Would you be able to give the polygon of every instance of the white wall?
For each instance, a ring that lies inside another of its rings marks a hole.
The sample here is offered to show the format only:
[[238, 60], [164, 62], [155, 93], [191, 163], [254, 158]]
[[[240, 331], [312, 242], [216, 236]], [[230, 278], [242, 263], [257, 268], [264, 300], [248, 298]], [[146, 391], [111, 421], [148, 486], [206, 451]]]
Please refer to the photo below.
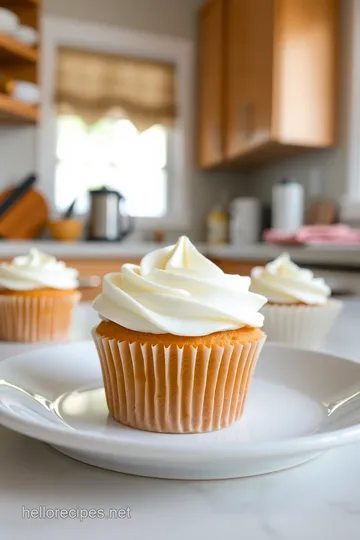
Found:
[[[124, 28], [153, 33], [182, 37], [195, 40], [196, 34], [196, 11], [204, 0], [43, 0], [44, 12], [48, 14], [120, 26]], [[200, 173], [195, 168], [191, 180], [192, 189], [191, 196], [192, 215], [191, 234], [196, 239], [203, 239], [205, 232], [205, 217], [214, 202], [218, 200], [219, 193], [225, 193], [230, 197], [242, 194], [245, 188], [241, 174]], [[32, 128], [18, 128], [14, 129], [0, 128], [0, 188], [16, 181], [27, 172], [35, 170], [36, 164], [36, 130]]]
[[305, 197], [308, 202], [320, 196], [332, 199], [338, 201], [344, 193], [345, 186], [344, 169], [344, 152], [342, 147], [331, 150], [316, 152], [293, 158], [284, 160], [260, 170], [251, 173], [248, 180], [251, 187], [250, 194], [258, 196], [265, 204], [271, 201], [271, 192], [273, 185], [284, 177], [291, 177], [302, 184], [305, 190]]
[[201, 0], [43, 0], [45, 12], [55, 15], [88, 20], [101, 23], [116, 24], [124, 28], [155, 33], [160, 33], [187, 38], [193, 38], [195, 31], [194, 10], [201, 4]]
[[19, 128], [15, 127], [0, 127], [0, 189], [17, 182], [28, 173], [35, 171], [36, 140], [36, 129], [32, 126]]

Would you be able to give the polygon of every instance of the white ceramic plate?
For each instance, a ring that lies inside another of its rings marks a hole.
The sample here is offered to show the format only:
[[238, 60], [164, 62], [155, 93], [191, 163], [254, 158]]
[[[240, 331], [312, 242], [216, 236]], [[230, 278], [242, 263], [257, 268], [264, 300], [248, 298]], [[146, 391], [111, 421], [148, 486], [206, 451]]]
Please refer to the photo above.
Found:
[[0, 363], [0, 423], [11, 429], [49, 443], [63, 453], [81, 461], [112, 470], [139, 475], [168, 478], [193, 479], [212, 479], [238, 477], [265, 473], [287, 468], [305, 462], [325, 450], [360, 439], [360, 365], [345, 359], [312, 351], [295, 350], [275, 343], [265, 345], [258, 364], [244, 418], [230, 428], [208, 434], [176, 435], [148, 433], [122, 426], [109, 418], [106, 406], [98, 358], [92, 341], [74, 344], [58, 345], [29, 352]]
[[33, 83], [30, 83], [26, 81], [15, 81], [14, 89], [11, 95], [12, 98], [16, 100], [22, 101], [26, 103], [33, 104], [38, 104], [40, 101], [40, 90], [39, 86]]
[[23, 43], [30, 46], [34, 46], [38, 42], [38, 38], [39, 34], [35, 29], [29, 26], [24, 25], [19, 25], [14, 33], [14, 38]]
[[9, 10], [4, 8], [0, 8], [0, 32], [8, 35], [12, 35], [15, 33], [18, 26], [19, 18], [16, 14]]

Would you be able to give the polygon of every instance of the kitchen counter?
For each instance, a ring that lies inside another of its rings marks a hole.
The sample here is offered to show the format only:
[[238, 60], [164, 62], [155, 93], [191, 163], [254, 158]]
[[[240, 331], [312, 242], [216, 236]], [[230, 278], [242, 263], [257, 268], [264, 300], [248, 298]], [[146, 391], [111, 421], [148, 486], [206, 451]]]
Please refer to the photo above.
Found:
[[[198, 249], [205, 255], [214, 259], [245, 260], [271, 260], [284, 251], [288, 252], [295, 261], [299, 263], [329, 266], [360, 268], [360, 246], [337, 246], [329, 247], [321, 246], [303, 247], [273, 246], [262, 244], [243, 246], [222, 245], [214, 246], [203, 243], [196, 243]], [[32, 247], [39, 249], [60, 258], [73, 259], [93, 259], [140, 258], [150, 251], [160, 248], [164, 244], [134, 241], [130, 239], [119, 243], [89, 242], [64, 243], [54, 241], [12, 242], [4, 241], [0, 242], [0, 258], [9, 258], [26, 253]]]
[[[149, 536], [158, 540], [191, 538], [212, 539], [241, 537], [247, 540], [285, 539], [290, 540], [319, 540], [358, 539], [360, 526], [359, 480], [360, 476], [360, 444], [335, 449], [304, 465], [282, 472], [244, 479], [217, 481], [171, 481], [129, 476], [93, 468], [65, 457], [44, 444], [0, 427], [0, 458], [1, 462], [0, 511], [1, 538], [12, 540], [50, 538], [54, 540], [81, 538], [89, 540], [102, 537], [108, 540], [123, 538], [135, 540]], [[360, 308], [360, 299], [348, 300], [339, 321], [324, 349], [359, 360], [358, 323]], [[102, 509], [131, 507], [131, 519], [117, 520], [88, 519], [82, 522], [72, 519], [23, 519], [23, 509], [38, 509], [41, 505], [50, 508], [87, 508]], [[77, 311], [70, 338], [73, 341], [88, 339], [90, 329], [98, 319], [88, 305], [83, 304]], [[28, 345], [0, 344], [0, 360], [29, 349]]]
[[204, 249], [207, 255], [213, 258], [236, 260], [243, 260], [247, 259], [256, 260], [272, 260], [283, 252], [287, 252], [295, 262], [312, 265], [337, 266], [360, 267], [360, 245], [352, 246], [308, 246], [304, 247], [276, 246], [260, 243], [253, 245], [237, 247], [228, 244], [224, 245], [214, 246], [205, 245]]

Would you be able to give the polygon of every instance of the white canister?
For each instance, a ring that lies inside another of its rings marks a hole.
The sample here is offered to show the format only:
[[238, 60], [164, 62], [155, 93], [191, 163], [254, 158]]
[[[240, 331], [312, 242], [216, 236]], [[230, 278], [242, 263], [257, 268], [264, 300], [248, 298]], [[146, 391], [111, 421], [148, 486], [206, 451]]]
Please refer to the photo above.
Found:
[[237, 245], [242, 244], [253, 244], [259, 241], [260, 225], [260, 204], [259, 199], [247, 197], [234, 199], [230, 204], [230, 224], [229, 229], [230, 243]]
[[296, 232], [303, 224], [304, 210], [304, 190], [302, 185], [291, 179], [284, 179], [272, 188], [272, 229], [291, 234]]

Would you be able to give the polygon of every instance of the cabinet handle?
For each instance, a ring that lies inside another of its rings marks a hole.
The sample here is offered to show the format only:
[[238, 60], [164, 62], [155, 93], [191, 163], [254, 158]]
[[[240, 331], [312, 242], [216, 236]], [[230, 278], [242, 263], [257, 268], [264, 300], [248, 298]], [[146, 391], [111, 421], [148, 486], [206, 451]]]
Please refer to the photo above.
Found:
[[241, 138], [245, 140], [249, 140], [252, 135], [251, 120], [252, 117], [253, 105], [249, 102], [240, 105], [239, 112], [239, 134]]
[[217, 156], [221, 156], [222, 152], [222, 149], [220, 131], [219, 125], [216, 121], [213, 126], [213, 130], [212, 131], [213, 135], [212, 137], [214, 154]]

